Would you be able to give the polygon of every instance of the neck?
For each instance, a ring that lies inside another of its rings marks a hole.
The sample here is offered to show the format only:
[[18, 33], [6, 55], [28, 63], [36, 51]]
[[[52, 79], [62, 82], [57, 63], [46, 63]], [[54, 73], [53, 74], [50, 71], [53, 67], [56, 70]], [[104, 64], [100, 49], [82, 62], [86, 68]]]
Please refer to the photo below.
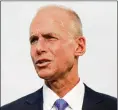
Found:
[[[76, 85], [80, 80], [79, 76], [78, 75], [77, 71], [76, 72], [74, 71], [71, 71], [70, 74], [69, 72], [67, 76], [62, 78], [58, 78], [57, 80], [49, 81], [45, 81], [46, 85], [52, 90], [61, 98], [65, 96], [70, 90], [76, 86]], [[78, 69], [75, 67], [74, 69], [75, 71], [75, 68], [77, 69], [76, 70]]]
[[78, 79], [74, 80], [74, 83], [72, 80], [68, 80], [64, 81], [62, 80], [51, 82], [46, 82], [46, 85], [52, 90], [61, 98], [65, 96], [70, 90], [76, 86], [76, 84], [80, 81], [79, 77]]

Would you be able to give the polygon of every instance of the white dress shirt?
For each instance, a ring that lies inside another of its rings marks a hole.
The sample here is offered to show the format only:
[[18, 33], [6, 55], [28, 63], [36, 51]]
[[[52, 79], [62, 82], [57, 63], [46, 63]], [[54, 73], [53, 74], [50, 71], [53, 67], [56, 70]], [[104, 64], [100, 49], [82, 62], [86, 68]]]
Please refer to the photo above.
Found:
[[[61, 99], [63, 99], [70, 105], [64, 110], [82, 110], [83, 101], [85, 89], [84, 85], [80, 80], [79, 83], [70, 91]], [[55, 108], [54, 103], [58, 98], [59, 100], [59, 96], [55, 93], [48, 87], [44, 84], [43, 89], [43, 99], [44, 101], [43, 106], [44, 110], [56, 110], [56, 106]]]

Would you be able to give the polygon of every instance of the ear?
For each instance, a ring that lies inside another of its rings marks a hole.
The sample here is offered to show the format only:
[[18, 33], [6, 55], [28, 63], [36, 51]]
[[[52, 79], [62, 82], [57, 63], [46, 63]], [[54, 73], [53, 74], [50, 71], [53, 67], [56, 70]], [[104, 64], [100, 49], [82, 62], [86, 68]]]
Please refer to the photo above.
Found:
[[86, 49], [86, 41], [84, 37], [82, 36], [80, 36], [75, 39], [76, 41], [77, 47], [76, 45], [75, 51], [75, 55], [76, 57], [81, 56], [85, 53]]

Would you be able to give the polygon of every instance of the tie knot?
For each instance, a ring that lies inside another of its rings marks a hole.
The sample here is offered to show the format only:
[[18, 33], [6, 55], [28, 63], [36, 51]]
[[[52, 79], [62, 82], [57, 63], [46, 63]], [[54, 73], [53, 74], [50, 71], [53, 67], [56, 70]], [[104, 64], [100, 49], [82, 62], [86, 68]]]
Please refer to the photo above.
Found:
[[68, 103], [63, 99], [60, 99], [56, 100], [54, 104], [57, 108], [59, 110], [65, 110], [65, 109], [68, 105]]

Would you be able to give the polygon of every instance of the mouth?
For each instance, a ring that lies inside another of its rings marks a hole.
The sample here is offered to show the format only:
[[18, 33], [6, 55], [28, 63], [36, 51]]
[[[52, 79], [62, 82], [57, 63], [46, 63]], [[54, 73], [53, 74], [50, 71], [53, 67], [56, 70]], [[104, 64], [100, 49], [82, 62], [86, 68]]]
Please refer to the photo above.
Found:
[[44, 59], [39, 59], [41, 60], [37, 60], [35, 64], [37, 65], [35, 66], [41, 67], [39, 68], [44, 67], [45, 67], [49, 65], [51, 61], [52, 60]]

